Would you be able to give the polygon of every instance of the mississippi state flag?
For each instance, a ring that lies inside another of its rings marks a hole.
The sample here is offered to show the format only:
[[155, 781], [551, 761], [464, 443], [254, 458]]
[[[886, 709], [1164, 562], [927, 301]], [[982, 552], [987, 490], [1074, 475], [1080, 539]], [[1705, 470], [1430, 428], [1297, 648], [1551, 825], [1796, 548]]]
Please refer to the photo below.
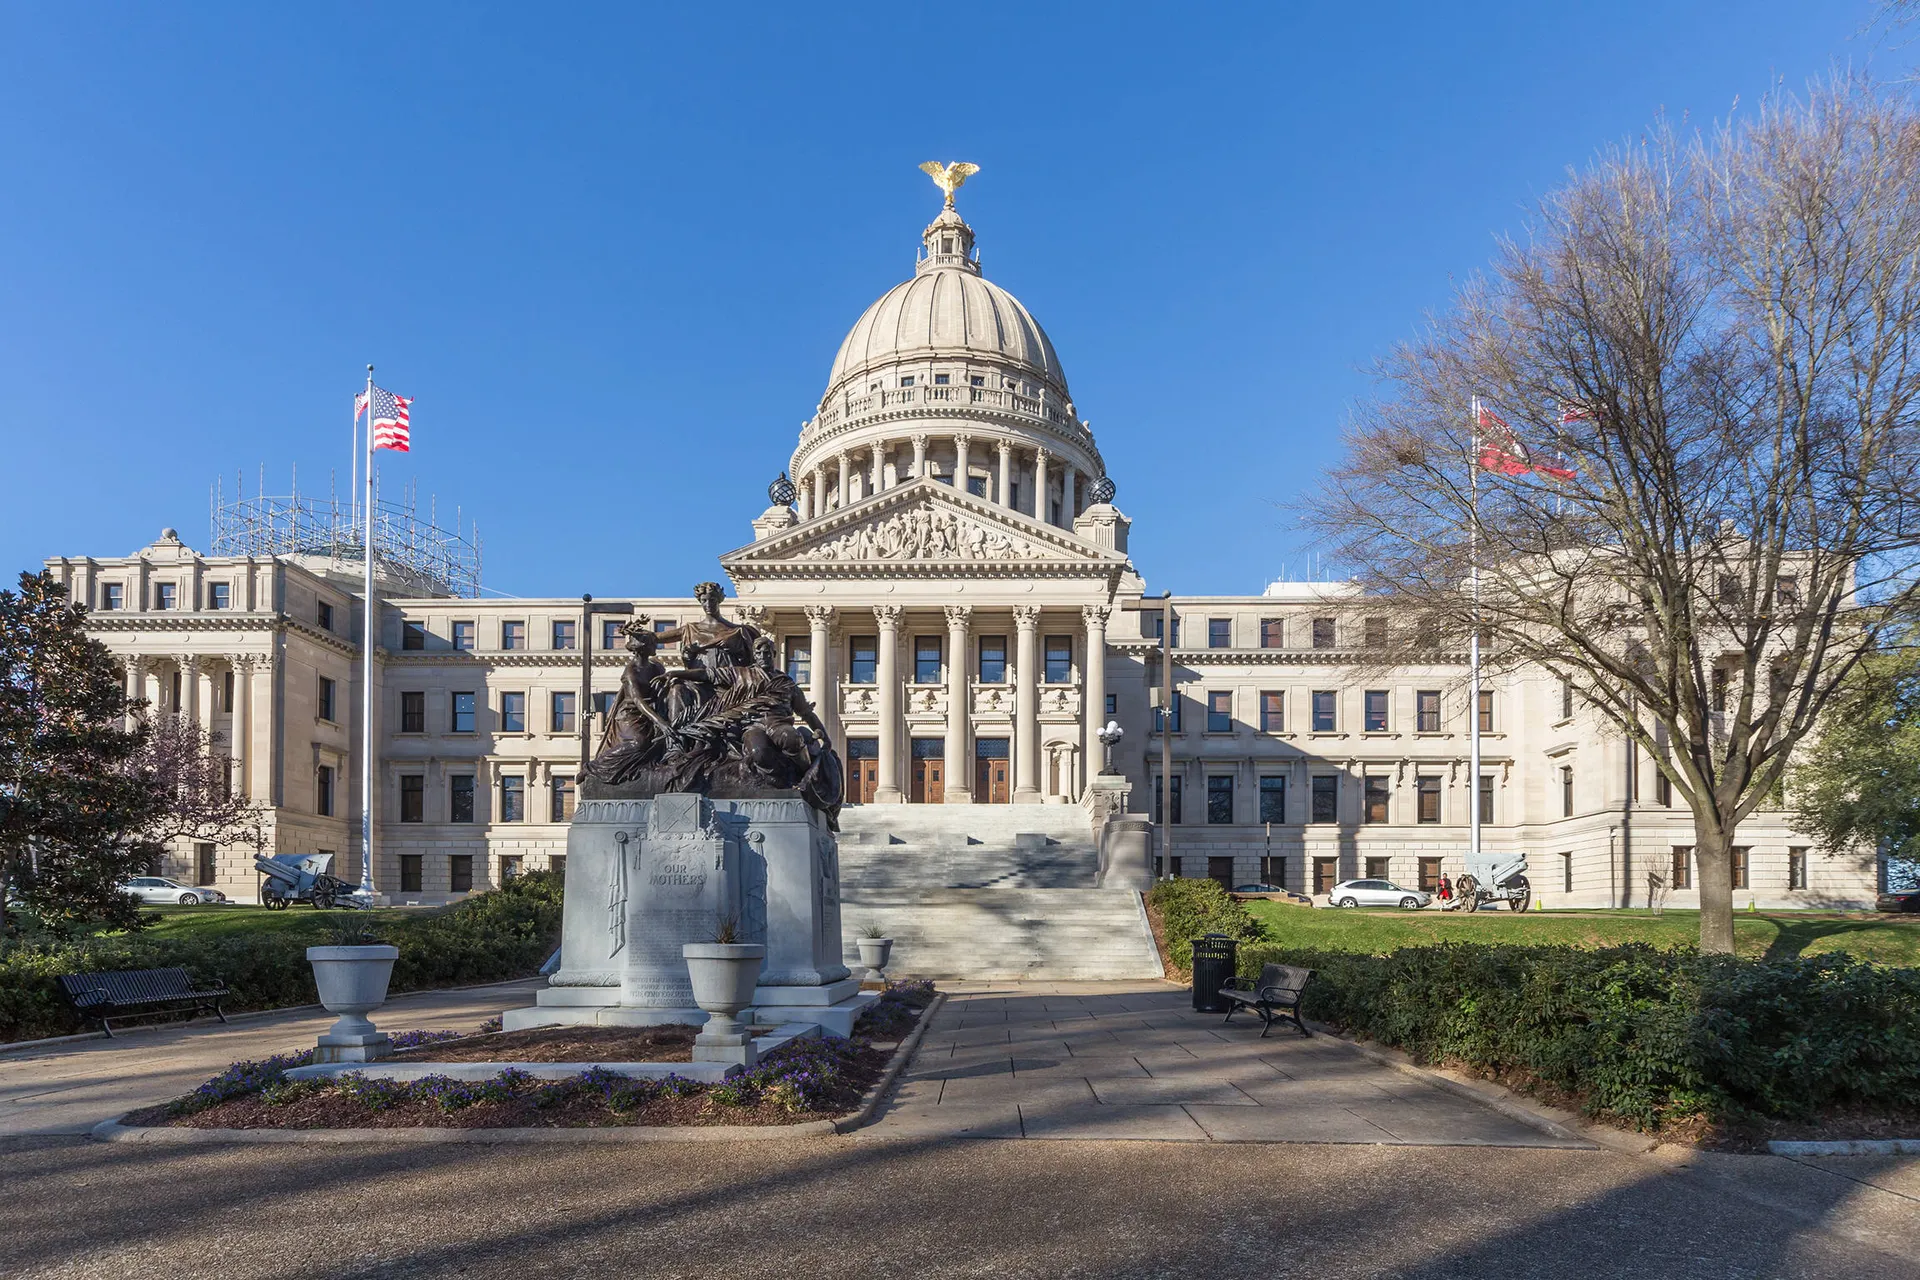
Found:
[[1482, 405], [1477, 412], [1480, 438], [1479, 466], [1483, 469], [1511, 476], [1535, 473], [1563, 481], [1572, 480], [1576, 474], [1573, 470], [1534, 462], [1527, 447], [1505, 421]]

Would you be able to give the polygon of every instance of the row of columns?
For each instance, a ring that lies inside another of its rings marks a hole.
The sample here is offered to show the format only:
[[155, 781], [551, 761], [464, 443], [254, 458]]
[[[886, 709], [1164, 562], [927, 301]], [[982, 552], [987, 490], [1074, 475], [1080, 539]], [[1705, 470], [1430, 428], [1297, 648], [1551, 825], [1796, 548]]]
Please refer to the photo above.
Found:
[[[803, 476], [795, 478], [800, 519], [807, 520], [892, 486], [898, 471], [887, 463], [890, 453], [901, 441], [880, 441], [859, 450], [841, 450], [830, 462], [823, 457]], [[1031, 449], [1035, 479], [1034, 517], [1051, 524], [1048, 499], [1053, 457], [1043, 446]], [[995, 442], [998, 454], [997, 483], [989, 498], [1002, 507], [1013, 508], [1012, 479], [1016, 450], [1012, 441], [1002, 438]], [[1060, 461], [1063, 527], [1070, 527], [1076, 514], [1078, 468], [1064, 460]], [[954, 487], [964, 489], [970, 464], [972, 439], [964, 434], [951, 437], [955, 452]], [[913, 453], [910, 480], [928, 475], [928, 435], [916, 434], [909, 438]], [[869, 459], [864, 469], [855, 464], [862, 453]], [[834, 478], [831, 490], [827, 481], [830, 464]]]
[[[234, 676], [234, 701], [229, 724], [230, 751], [237, 791], [244, 796], [253, 796], [252, 761], [253, 687], [256, 665], [265, 672], [268, 663], [252, 655], [211, 658], [190, 654], [171, 659], [138, 654], [126, 659], [126, 692], [129, 700], [146, 700], [152, 709], [167, 708], [200, 728], [208, 728], [219, 709], [214, 680], [220, 673], [215, 664], [223, 664]], [[167, 690], [161, 681], [171, 674], [165, 667], [175, 666], [181, 676], [178, 704], [168, 708]]]
[[[943, 754], [946, 799], [953, 804], [972, 802], [971, 715], [968, 660], [972, 605], [948, 605], [944, 607], [946, 623], [947, 722]], [[899, 658], [902, 605], [882, 604], [871, 607], [876, 629], [877, 739], [878, 762], [875, 799], [879, 803], [899, 803], [905, 798], [899, 771], [904, 722], [901, 716]], [[1016, 804], [1040, 801], [1038, 694], [1040, 607], [1023, 605], [1012, 608], [1015, 627], [1015, 733], [1013, 755], [1013, 799]], [[1082, 747], [1089, 777], [1098, 770], [1102, 749], [1097, 736], [1105, 721], [1105, 628], [1111, 609], [1103, 604], [1082, 607], [1084, 637]], [[809, 697], [824, 720], [837, 711], [828, 669], [834, 607], [807, 605], [811, 654]]]

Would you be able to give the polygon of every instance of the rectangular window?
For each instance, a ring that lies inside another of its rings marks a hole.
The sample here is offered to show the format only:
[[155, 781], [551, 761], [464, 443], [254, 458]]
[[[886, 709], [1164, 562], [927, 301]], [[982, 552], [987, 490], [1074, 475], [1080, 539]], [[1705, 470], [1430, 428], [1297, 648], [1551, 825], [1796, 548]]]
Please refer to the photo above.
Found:
[[978, 679], [983, 683], [1004, 683], [1006, 678], [1006, 641], [1004, 636], [982, 636], [979, 643]]
[[319, 765], [316, 771], [316, 798], [315, 811], [320, 816], [333, 816], [335, 807], [335, 769], [329, 765]]
[[577, 732], [576, 710], [577, 692], [553, 692], [550, 697], [550, 726], [553, 733], [568, 733]]
[[592, 697], [592, 709], [595, 715], [603, 720], [610, 715], [618, 696], [617, 691], [594, 691]]
[[1365, 778], [1365, 812], [1364, 821], [1368, 823], [1386, 823], [1389, 819], [1389, 778], [1385, 775], [1368, 774]]
[[577, 623], [572, 620], [553, 620], [551, 626], [551, 646], [553, 650], [575, 650], [577, 646]]
[[450, 821], [454, 823], [471, 823], [475, 821], [475, 775], [458, 774], [449, 776], [450, 792]]
[[1311, 693], [1311, 731], [1316, 732], [1335, 732], [1337, 723], [1335, 691], [1322, 690]]
[[1573, 890], [1573, 853], [1569, 851], [1561, 854], [1563, 873], [1563, 892], [1571, 894]]
[[602, 618], [601, 623], [601, 635], [599, 643], [602, 650], [611, 652], [624, 649], [624, 637], [620, 629], [624, 624], [620, 618]]
[[942, 639], [937, 636], [916, 636], [914, 643], [914, 683], [935, 684], [941, 680], [942, 658]]
[[119, 583], [107, 583], [102, 585], [100, 607], [101, 611], [119, 611], [124, 608], [123, 585]]
[[[1172, 694], [1171, 732], [1177, 734], [1182, 732], [1181, 705], [1184, 699], [1176, 689]], [[1166, 731], [1166, 722], [1165, 708], [1154, 707], [1151, 732], [1157, 734]]]
[[321, 720], [332, 722], [336, 720], [337, 707], [336, 703], [337, 685], [333, 679], [321, 676], [318, 681], [318, 715]]
[[1561, 793], [1563, 813], [1563, 817], [1573, 817], [1575, 811], [1574, 788], [1574, 772], [1572, 766], [1562, 766], [1560, 772]]
[[473, 855], [457, 854], [449, 857], [449, 887], [451, 892], [470, 892], [473, 887]]
[[1049, 636], [1044, 638], [1044, 683], [1063, 684], [1071, 682], [1073, 651], [1071, 636]]
[[662, 634], [674, 628], [677, 624], [674, 619], [654, 619], [653, 627], [656, 634]]
[[915, 386], [915, 375], [906, 375], [899, 378], [899, 386], [905, 388]]
[[236, 673], [231, 669], [223, 673], [222, 684], [221, 710], [230, 713], [235, 710], [235, 695]]
[[1478, 798], [1479, 820], [1482, 826], [1494, 824], [1494, 777], [1489, 774], [1482, 774], [1478, 781]]
[[794, 636], [785, 640], [785, 666], [788, 677], [798, 686], [805, 690], [811, 683], [811, 638]]
[[1331, 649], [1335, 647], [1336, 639], [1335, 622], [1334, 618], [1314, 618], [1311, 623], [1311, 637], [1312, 647], [1316, 649]]
[[333, 605], [325, 600], [317, 601], [316, 618], [317, 622], [321, 629], [329, 631], [334, 631], [334, 610]]
[[1423, 891], [1432, 892], [1437, 891], [1442, 874], [1442, 860], [1438, 857], [1427, 856], [1418, 858], [1418, 888]]
[[1260, 727], [1263, 732], [1284, 732], [1284, 693], [1279, 691], [1261, 691], [1260, 696]]
[[521, 822], [525, 820], [525, 778], [518, 775], [503, 775], [500, 781], [501, 793], [500, 812], [501, 822]]
[[1233, 821], [1233, 803], [1234, 781], [1232, 775], [1209, 775], [1207, 779], [1207, 822], [1211, 825], [1230, 825]]
[[156, 610], [170, 611], [177, 608], [177, 586], [172, 583], [160, 583], [155, 585], [154, 606]]
[[524, 867], [523, 855], [503, 855], [501, 859], [501, 878], [503, 882], [514, 879], [522, 874]]
[[470, 621], [456, 621], [451, 624], [451, 641], [453, 649], [457, 651], [472, 651], [475, 647], [475, 623]]
[[1790, 847], [1788, 851], [1788, 890], [1805, 890], [1807, 886], [1807, 875], [1808, 849], [1804, 847]]
[[1209, 618], [1209, 648], [1232, 648], [1232, 624], [1230, 618]]
[[970, 495], [983, 499], [987, 497], [988, 475], [969, 472], [966, 482], [966, 490]]
[[[1150, 639], [1166, 640], [1166, 618], [1165, 611], [1149, 613], [1152, 620]], [[1180, 647], [1180, 628], [1181, 618], [1175, 613], [1172, 624], [1171, 647], [1176, 648]]]
[[1723, 713], [1727, 710], [1729, 679], [1727, 668], [1715, 667], [1710, 674], [1712, 711]]
[[1287, 778], [1282, 776], [1262, 776], [1259, 781], [1259, 820], [1264, 823], [1283, 823], [1287, 822], [1286, 809]]
[[213, 610], [228, 610], [231, 606], [231, 588], [229, 583], [220, 582], [209, 584], [208, 607]]
[[500, 727], [502, 732], [511, 733], [519, 733], [526, 732], [526, 694], [522, 692], [503, 692], [500, 697]]
[[501, 625], [501, 649], [509, 651], [527, 649], [526, 633], [526, 623], [522, 621], [503, 621]]
[[1729, 851], [1729, 864], [1731, 888], [1741, 890], [1749, 888], [1749, 875], [1750, 849], [1746, 847], [1732, 847]]
[[1233, 731], [1232, 708], [1233, 696], [1231, 691], [1208, 691], [1207, 696], [1207, 733], [1227, 733]]
[[[1170, 780], [1171, 804], [1172, 814], [1171, 823], [1178, 826], [1182, 820], [1182, 778], [1178, 775], [1173, 775]], [[1157, 775], [1153, 778], [1154, 806], [1154, 822], [1159, 823], [1163, 822], [1163, 793], [1161, 777]]]
[[1386, 617], [1370, 616], [1364, 619], [1364, 630], [1365, 646], [1370, 649], [1385, 649], [1388, 644], [1388, 627]]
[[472, 692], [454, 692], [451, 696], [450, 731], [456, 733], [473, 733], [476, 728], [475, 712], [476, 708], [476, 695]]
[[568, 776], [554, 776], [551, 783], [550, 794], [550, 821], [558, 823], [571, 821], [575, 813], [576, 803], [576, 791], [574, 779]]
[[1261, 648], [1282, 648], [1284, 641], [1284, 631], [1283, 620], [1278, 618], [1262, 618], [1260, 624]]
[[1437, 776], [1425, 775], [1416, 777], [1417, 822], [1423, 824], [1438, 824], [1441, 820], [1441, 779]]
[[1800, 594], [1797, 575], [1778, 575], [1775, 580], [1775, 598], [1779, 609], [1790, 611], [1798, 609], [1800, 602]]
[[1390, 880], [1390, 858], [1383, 856], [1371, 856], [1364, 859], [1364, 877], [1370, 880], [1385, 881]]
[[1389, 727], [1389, 697], [1387, 691], [1371, 690], [1364, 693], [1364, 727], [1366, 732], [1386, 732]]
[[400, 729], [402, 733], [417, 734], [425, 732], [425, 694], [421, 691], [403, 691], [400, 695]]
[[1480, 732], [1485, 733], [1493, 732], [1495, 728], [1494, 715], [1494, 696], [1491, 690], [1481, 690], [1478, 696], [1478, 711]]
[[406, 651], [423, 651], [426, 647], [426, 631], [421, 624], [411, 621], [402, 621], [402, 648]]
[[1676, 890], [1684, 890], [1692, 888], [1692, 846], [1672, 846], [1670, 872], [1671, 887]]
[[1563, 679], [1560, 683], [1560, 719], [1564, 721], [1573, 718], [1574, 698], [1573, 687], [1570, 681]]
[[178, 712], [182, 706], [182, 693], [183, 671], [175, 670], [172, 674], [169, 682], [171, 687], [168, 701], [172, 710]]
[[1206, 860], [1208, 877], [1225, 889], [1231, 891], [1234, 878], [1234, 859], [1230, 856], [1209, 856]]
[[419, 893], [422, 889], [422, 873], [423, 855], [415, 854], [403, 854], [399, 856], [400, 872], [400, 890], [404, 893]]
[[403, 823], [424, 823], [424, 785], [425, 779], [423, 775], [408, 774], [400, 776], [399, 807], [399, 820]]
[[1110, 720], [1117, 716], [1117, 694], [1110, 693], [1105, 695], [1105, 716]]
[[1656, 803], [1663, 807], [1672, 807], [1672, 786], [1671, 781], [1664, 771], [1656, 771], [1655, 782], [1655, 795]]
[[950, 375], [942, 373], [934, 375], [934, 381], [935, 385], [949, 385], [950, 381]]
[[216, 878], [216, 847], [213, 843], [202, 842], [194, 844], [195, 862], [195, 884], [200, 885], [212, 885]]
[[877, 636], [854, 636], [849, 638], [849, 681], [854, 684], [869, 685], [877, 683]]
[[1441, 731], [1440, 691], [1424, 690], [1416, 692], [1416, 728], [1418, 732], [1433, 733]]
[[1332, 823], [1338, 821], [1338, 801], [1339, 779], [1337, 775], [1316, 775], [1311, 780], [1311, 811], [1310, 820], [1315, 823]]

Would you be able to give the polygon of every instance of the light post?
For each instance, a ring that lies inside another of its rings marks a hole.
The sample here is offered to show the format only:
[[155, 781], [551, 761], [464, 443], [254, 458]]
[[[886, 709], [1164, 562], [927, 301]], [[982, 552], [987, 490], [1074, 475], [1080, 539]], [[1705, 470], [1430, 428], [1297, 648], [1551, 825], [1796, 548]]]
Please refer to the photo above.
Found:
[[575, 783], [576, 788], [584, 783], [591, 758], [592, 684], [591, 675], [593, 618], [600, 615], [632, 615], [635, 607], [629, 602], [595, 602], [590, 594], [583, 594], [580, 646], [581, 658], [581, 674], [580, 703], [577, 713], [580, 735], [580, 751], [579, 774]]
[[1124, 731], [1116, 720], [1110, 720], [1104, 727], [1096, 732], [1096, 738], [1104, 747], [1104, 761], [1101, 771], [1103, 775], [1113, 775], [1113, 749], [1124, 736]]

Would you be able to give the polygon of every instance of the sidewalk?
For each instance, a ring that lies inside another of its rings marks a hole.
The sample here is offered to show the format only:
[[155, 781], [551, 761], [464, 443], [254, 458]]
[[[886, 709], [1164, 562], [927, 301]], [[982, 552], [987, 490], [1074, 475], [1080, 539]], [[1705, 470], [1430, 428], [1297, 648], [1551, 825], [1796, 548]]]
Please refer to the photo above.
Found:
[[[184, 1094], [234, 1062], [310, 1047], [335, 1018], [317, 1008], [242, 1018], [225, 1025], [211, 1020], [116, 1032], [115, 1037], [0, 1054], [0, 1136], [84, 1134], [101, 1121]], [[526, 1004], [545, 979], [527, 979], [493, 986], [399, 994], [373, 1016], [383, 1030], [470, 1029], [507, 1008]]]

